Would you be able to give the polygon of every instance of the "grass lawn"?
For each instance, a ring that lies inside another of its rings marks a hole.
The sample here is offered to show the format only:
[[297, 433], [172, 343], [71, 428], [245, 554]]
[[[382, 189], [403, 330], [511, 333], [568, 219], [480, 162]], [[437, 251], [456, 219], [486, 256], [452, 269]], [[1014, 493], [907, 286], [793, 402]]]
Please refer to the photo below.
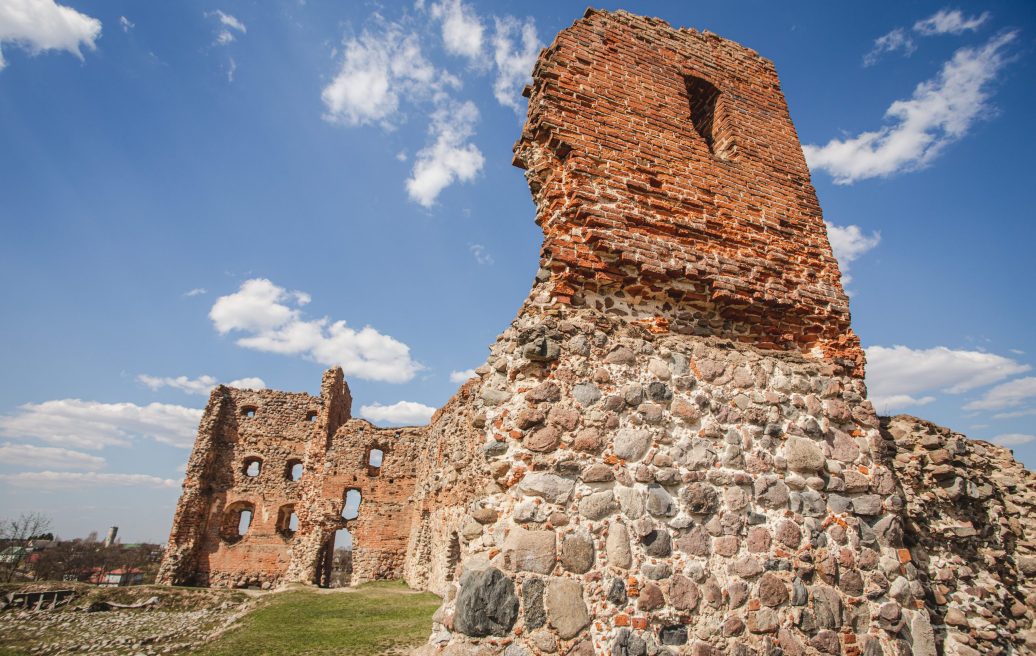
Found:
[[270, 595], [260, 608], [251, 613], [223, 636], [194, 653], [203, 656], [244, 656], [278, 654], [373, 656], [390, 653], [395, 649], [421, 645], [430, 633], [432, 615], [440, 603], [439, 598], [429, 593], [411, 592], [402, 582], [375, 582], [347, 591], [323, 591], [303, 589]]

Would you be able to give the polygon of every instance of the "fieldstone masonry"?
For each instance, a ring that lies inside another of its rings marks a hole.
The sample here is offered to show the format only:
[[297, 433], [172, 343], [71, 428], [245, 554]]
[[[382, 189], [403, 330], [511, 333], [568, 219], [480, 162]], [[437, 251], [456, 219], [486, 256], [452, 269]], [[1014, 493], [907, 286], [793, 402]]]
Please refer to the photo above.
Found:
[[[525, 169], [545, 237], [537, 279], [518, 315], [490, 349], [490, 357], [424, 429], [384, 430], [348, 418], [348, 392], [337, 370], [326, 374], [321, 397], [217, 388], [203, 419], [163, 568], [166, 582], [319, 581], [328, 538], [340, 524], [343, 489], [358, 486], [381, 521], [354, 531], [365, 578], [397, 576], [444, 597], [423, 653], [451, 655], [609, 654], [613, 656], [841, 654], [850, 655], [1035, 654], [1036, 480], [1005, 451], [907, 416], [879, 420], [865, 394], [863, 358], [809, 175], [772, 63], [736, 43], [627, 13], [590, 10], [540, 54], [528, 92], [529, 118], [515, 149], [515, 164]], [[251, 486], [238, 472], [253, 452], [281, 467], [286, 458], [303, 457], [306, 471], [298, 482]], [[263, 532], [236, 539], [221, 532], [225, 516], [244, 500], [262, 509]], [[295, 535], [274, 534], [273, 509], [294, 502], [300, 521]], [[385, 463], [374, 479], [364, 460], [372, 445], [387, 449]], [[240, 418], [246, 404], [269, 408], [270, 417]]]

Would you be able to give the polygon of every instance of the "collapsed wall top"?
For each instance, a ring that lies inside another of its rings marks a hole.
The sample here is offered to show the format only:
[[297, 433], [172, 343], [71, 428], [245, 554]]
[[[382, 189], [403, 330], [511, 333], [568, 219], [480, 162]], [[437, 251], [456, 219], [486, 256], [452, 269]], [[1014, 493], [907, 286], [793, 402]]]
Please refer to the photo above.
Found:
[[529, 117], [515, 149], [515, 164], [525, 169], [538, 210], [537, 221], [544, 230], [540, 295], [548, 302], [590, 306], [648, 324], [653, 330], [728, 337], [765, 348], [799, 350], [847, 365], [855, 376], [863, 377], [863, 354], [850, 326], [849, 308], [809, 172], [772, 63], [748, 48], [708, 33], [674, 29], [661, 20], [588, 9], [586, 17], [560, 33], [539, 58], [529, 88]]

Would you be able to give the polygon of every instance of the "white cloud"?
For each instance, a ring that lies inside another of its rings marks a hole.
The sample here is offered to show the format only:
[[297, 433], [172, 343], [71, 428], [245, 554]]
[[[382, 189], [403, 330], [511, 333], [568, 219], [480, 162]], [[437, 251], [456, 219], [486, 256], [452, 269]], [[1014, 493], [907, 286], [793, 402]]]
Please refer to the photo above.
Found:
[[260, 351], [303, 356], [325, 365], [340, 365], [347, 376], [354, 376], [365, 379], [399, 383], [409, 381], [423, 367], [410, 358], [410, 350], [407, 345], [368, 326], [358, 330], [348, 327], [345, 321], [332, 322], [327, 318], [304, 320], [299, 308], [310, 301], [309, 295], [301, 292], [290, 292], [265, 279], [252, 279], [243, 283], [237, 292], [217, 299], [208, 315], [219, 333], [242, 332], [248, 334], [235, 342], [240, 346]]
[[360, 413], [364, 418], [375, 422], [380, 421], [397, 424], [419, 425], [428, 423], [436, 409], [420, 403], [407, 401], [400, 401], [394, 404], [384, 405], [377, 403], [361, 406]]
[[378, 123], [385, 127], [391, 127], [393, 118], [399, 109], [400, 96], [412, 99], [433, 96], [444, 87], [458, 84], [454, 77], [439, 73], [422, 54], [420, 42], [415, 34], [406, 32], [397, 23], [382, 23], [376, 32], [364, 31], [359, 38], [349, 39], [344, 45], [344, 54], [341, 66], [336, 76], [322, 91], [322, 99], [326, 109], [325, 119], [352, 126]]
[[80, 473], [45, 471], [39, 472], [24, 472], [13, 474], [0, 474], [0, 483], [43, 491], [68, 489], [77, 490], [87, 486], [96, 487], [136, 487], [179, 488], [182, 482], [171, 479], [163, 479], [155, 476], [139, 474], [100, 473], [90, 472]]
[[483, 167], [484, 157], [476, 145], [468, 141], [474, 135], [474, 126], [479, 116], [476, 106], [470, 100], [462, 103], [452, 103], [433, 112], [429, 133], [434, 139], [433, 143], [417, 152], [411, 176], [406, 182], [406, 188], [410, 198], [426, 208], [432, 206], [443, 189], [457, 181], [468, 182], [474, 179]]
[[0, 446], [0, 461], [7, 465], [26, 466], [36, 468], [54, 469], [95, 470], [102, 468], [105, 464], [105, 459], [77, 451], [56, 447], [42, 447], [26, 444], [14, 444], [8, 442]]
[[230, 381], [227, 385], [230, 387], [239, 389], [260, 390], [267, 389], [267, 386], [261, 378], [255, 377], [247, 377]]
[[992, 418], [999, 419], [1010, 419], [1036, 415], [1036, 408], [1029, 408], [1027, 409], [994, 414]]
[[220, 46], [227, 45], [234, 41], [236, 38], [235, 32], [242, 34], [248, 33], [245, 24], [232, 15], [227, 14], [220, 10], [217, 10], [206, 14], [206, 16], [214, 16], [218, 18], [220, 25], [220, 29], [217, 35], [215, 44]]
[[494, 260], [492, 256], [484, 246], [480, 244], [470, 244], [469, 249], [478, 264], [483, 265], [490, 265], [494, 263]]
[[1002, 434], [992, 438], [990, 441], [995, 444], [1002, 446], [1019, 446], [1036, 440], [1036, 435], [1017, 433], [1011, 433], [1007, 434]]
[[[81, 46], [85, 46], [91, 50], [96, 49], [96, 41], [101, 35], [102, 23], [96, 19], [50, 0], [0, 0], [0, 46], [13, 45], [23, 48], [33, 55], [50, 50], [65, 50], [82, 60]], [[0, 50], [0, 71], [7, 65]]]
[[452, 370], [448, 378], [451, 382], [459, 384], [463, 383], [476, 376], [476, 373], [474, 369], [468, 369], [461, 371]]
[[1016, 38], [1017, 32], [1007, 32], [994, 37], [981, 48], [960, 48], [935, 78], [919, 84], [910, 98], [893, 102], [884, 115], [894, 123], [878, 129], [840, 140], [833, 139], [823, 146], [805, 145], [803, 149], [810, 167], [815, 172], [824, 170], [833, 176], [836, 184], [849, 184], [862, 179], [888, 176], [894, 173], [916, 170], [925, 166], [937, 157], [946, 146], [966, 135], [974, 122], [992, 111], [988, 103], [991, 84], [1008, 61], [1004, 48]]
[[857, 225], [838, 226], [825, 222], [828, 231], [828, 235], [834, 255], [839, 262], [843, 286], [849, 285], [852, 279], [849, 273], [850, 264], [865, 253], [878, 245], [881, 239], [880, 232], [875, 231], [869, 236], [864, 234]]
[[901, 51], [906, 55], [910, 55], [916, 50], [916, 46], [913, 40], [907, 32], [902, 28], [897, 28], [876, 39], [872, 48], [864, 57], [864, 66], [870, 66], [876, 63], [885, 54], [897, 51]]
[[[534, 19], [528, 18], [521, 22], [512, 17], [508, 16], [502, 19], [494, 18], [495, 32], [492, 39], [497, 75], [493, 89], [495, 97], [500, 104], [519, 110], [519, 101], [521, 89], [531, 78], [531, 73], [541, 47], [537, 34]], [[520, 37], [520, 47], [515, 41]]]
[[120, 16], [118, 20], [119, 24], [123, 31], [127, 33], [135, 27], [135, 23], [134, 23], [124, 16]]
[[192, 379], [186, 376], [170, 377], [157, 377], [144, 374], [137, 375], [137, 380], [152, 390], [156, 391], [162, 388], [167, 387], [180, 390], [190, 394], [207, 395], [219, 383], [215, 378], [205, 375]]
[[933, 15], [925, 19], [916, 22], [913, 27], [914, 31], [925, 36], [948, 34], [958, 35], [966, 31], [974, 31], [987, 22], [991, 16], [988, 11], [974, 17], [965, 17], [960, 10], [953, 10], [941, 9]]
[[968, 403], [964, 406], [964, 410], [998, 410], [1017, 407], [1032, 399], [1036, 399], [1036, 377], [1030, 376], [1013, 380], [999, 385], [989, 390], [978, 400]]
[[999, 355], [977, 351], [954, 350], [944, 347], [925, 349], [913, 349], [903, 346], [886, 347], [873, 346], [866, 349], [867, 363], [866, 377], [871, 401], [880, 412], [886, 408], [925, 404], [934, 400], [931, 392], [961, 393], [995, 383], [1008, 377], [1029, 370], [1029, 366]]
[[74, 399], [61, 399], [35, 404], [31, 403], [20, 406], [14, 414], [0, 416], [0, 435], [13, 438], [34, 438], [53, 444], [92, 449], [127, 445], [135, 437], [148, 437], [156, 441], [187, 449], [193, 444], [196, 430], [203, 410], [168, 404], [154, 403], [142, 407], [131, 403], [104, 403]]
[[184, 293], [184, 297], [193, 297], [206, 294], [207, 290], [203, 288], [194, 288]]
[[484, 27], [481, 20], [472, 8], [458, 0], [444, 0], [429, 6], [429, 12], [432, 18], [441, 21], [442, 34], [445, 50], [451, 54], [464, 56], [479, 64], [482, 54]]
[[[167, 387], [180, 390], [189, 394], [208, 395], [220, 382], [212, 376], [204, 375], [192, 379], [186, 376], [170, 377], [157, 377], [144, 374], [137, 375], [137, 380], [154, 391]], [[266, 384], [261, 378], [253, 377], [247, 377], [226, 383], [228, 386], [243, 389], [266, 389]]]
[[877, 396], [871, 395], [870, 398], [877, 412], [881, 414], [888, 414], [893, 411], [909, 407], [917, 407], [925, 405], [935, 401], [937, 397], [931, 396], [916, 397], [906, 394], [896, 394], [888, 396]]

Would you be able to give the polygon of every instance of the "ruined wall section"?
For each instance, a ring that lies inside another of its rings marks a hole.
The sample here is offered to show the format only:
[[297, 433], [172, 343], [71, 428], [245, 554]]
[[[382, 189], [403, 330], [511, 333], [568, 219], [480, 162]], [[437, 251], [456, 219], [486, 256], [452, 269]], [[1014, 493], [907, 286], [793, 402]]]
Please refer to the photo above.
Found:
[[529, 94], [529, 118], [515, 150], [515, 164], [525, 168], [545, 237], [541, 261], [550, 282], [547, 293], [559, 302], [583, 305], [633, 320], [644, 319], [680, 333], [723, 336], [766, 348], [810, 350], [818, 346], [826, 356], [855, 363], [857, 376], [863, 377], [862, 350], [850, 327], [849, 309], [809, 173], [772, 63], [747, 48], [707, 33], [672, 28], [657, 19], [589, 10], [587, 16], [562, 32], [538, 60]]
[[[196, 471], [188, 471], [187, 479], [204, 490], [203, 498], [192, 503], [191, 517], [179, 522], [203, 525], [202, 537], [194, 547], [193, 566], [184, 579], [175, 579], [169, 582], [219, 586], [272, 584], [281, 578], [289, 565], [288, 548], [293, 535], [286, 525], [301, 498], [300, 482], [291, 480], [291, 466], [303, 461], [305, 445], [313, 432], [313, 419], [322, 409], [321, 400], [308, 394], [279, 392], [270, 390], [241, 390], [221, 386], [212, 393], [222, 401], [218, 417], [202, 422], [213, 425], [212, 437], [200, 438], [195, 450], [207, 454]], [[243, 534], [238, 532], [240, 512], [251, 512], [251, 522]], [[179, 526], [175, 519], [169, 549], [174, 549]], [[248, 468], [258, 462], [257, 473]]]
[[[284, 581], [328, 584], [336, 530], [348, 528], [354, 540], [354, 582], [401, 577], [412, 514], [407, 502], [413, 491], [416, 462], [423, 448], [424, 428], [380, 429], [365, 421], [350, 419], [351, 395], [340, 368], [333, 368], [324, 374], [320, 396], [267, 390], [239, 390], [221, 386], [212, 392], [191, 458], [159, 579], [163, 583], [226, 586], [271, 586]], [[343, 518], [346, 491], [358, 489], [363, 497], [356, 519]], [[252, 520], [245, 531], [238, 533], [240, 512], [252, 512]], [[385, 452], [380, 468], [369, 465], [372, 448]], [[292, 514], [298, 519], [292, 531]]]
[[[353, 585], [374, 580], [404, 578], [404, 564], [414, 509], [409, 502], [414, 491], [418, 462], [427, 457], [425, 427], [379, 428], [364, 420], [352, 419], [339, 428], [327, 456], [328, 466], [324, 471], [320, 495], [327, 499], [338, 499], [343, 505], [346, 492], [357, 489], [361, 496], [357, 518], [343, 522], [353, 539]], [[383, 453], [382, 464], [378, 467], [370, 466], [371, 452], [376, 449]]]
[[905, 544], [909, 549], [911, 563], [918, 569], [920, 589], [893, 580], [890, 594], [903, 602], [918, 601], [930, 612], [944, 654], [1036, 654], [1036, 476], [1015, 460], [1009, 450], [985, 442], [969, 440], [965, 436], [914, 417], [903, 415], [883, 420], [883, 431], [889, 443], [889, 456], [903, 491]]
[[[426, 445], [417, 464], [417, 484], [410, 502], [414, 513], [406, 551], [405, 578], [411, 587], [429, 590], [443, 597], [455, 591], [453, 584], [460, 559], [461, 543], [481, 532], [481, 523], [494, 521], [496, 516], [472, 504], [486, 495], [501, 490], [494, 481], [485, 457], [486, 450], [500, 449], [506, 437], [501, 433], [502, 422], [490, 425], [477, 397], [482, 380], [476, 378], [463, 385], [449, 402], [434, 415], [427, 430]], [[475, 521], [469, 514], [474, 511]]]

